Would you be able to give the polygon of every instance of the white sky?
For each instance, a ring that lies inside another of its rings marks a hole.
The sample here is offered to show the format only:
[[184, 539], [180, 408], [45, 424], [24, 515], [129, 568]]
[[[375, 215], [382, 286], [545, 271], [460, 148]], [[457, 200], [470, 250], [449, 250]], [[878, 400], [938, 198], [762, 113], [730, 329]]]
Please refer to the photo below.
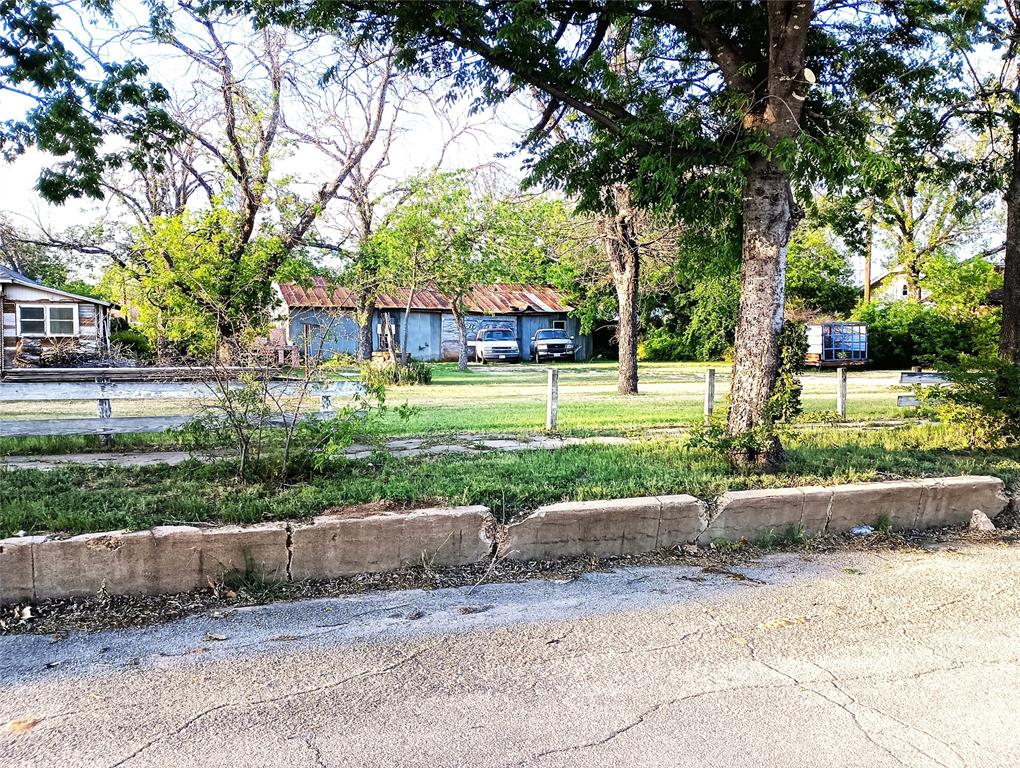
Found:
[[[82, 21], [71, 16], [66, 8], [64, 22], [77, 37], [99, 45], [105, 57], [118, 61], [132, 54], [149, 63], [152, 77], [160, 81], [177, 97], [185, 98], [193, 89], [194, 69], [181, 54], [167, 47], [140, 42], [137, 35], [127, 35], [126, 30], [144, 24], [147, 14], [139, 0], [126, 0], [116, 5], [118, 29], [111, 28], [106, 22]], [[0, 212], [6, 212], [15, 222], [32, 229], [39, 225], [55, 233], [72, 226], [91, 224], [107, 215], [118, 216], [106, 201], [72, 200], [59, 207], [41, 200], [33, 189], [39, 170], [55, 161], [32, 149], [13, 163], [0, 166]], [[448, 147], [443, 164], [446, 168], [472, 167], [497, 161], [512, 177], [520, 176], [518, 158], [496, 159], [499, 154], [511, 150], [515, 141], [530, 124], [531, 110], [520, 103], [507, 105], [496, 114], [490, 112], [469, 120], [476, 127]], [[394, 147], [387, 176], [395, 181], [434, 165], [446, 140], [450, 123], [462, 126], [468, 122], [466, 103], [442, 104], [447, 122], [429, 113], [424, 101], [416, 106], [416, 114], [405, 121], [405, 131]], [[321, 183], [330, 167], [315, 150], [297, 150], [274, 165], [274, 176], [292, 176], [294, 192], [311, 191]], [[0, 106], [0, 119], [19, 117], [28, 101], [6, 95]], [[1002, 241], [1001, 227], [992, 222], [987, 236], [973, 246], [973, 251]], [[884, 273], [882, 246], [879, 241], [873, 271], [875, 277]], [[83, 261], [79, 273], [93, 276], [97, 265]], [[226, 37], [228, 41], [248, 34], [248, 28], [240, 26]], [[854, 259], [858, 281], [862, 280], [863, 260]], [[283, 104], [286, 113], [295, 105]]]

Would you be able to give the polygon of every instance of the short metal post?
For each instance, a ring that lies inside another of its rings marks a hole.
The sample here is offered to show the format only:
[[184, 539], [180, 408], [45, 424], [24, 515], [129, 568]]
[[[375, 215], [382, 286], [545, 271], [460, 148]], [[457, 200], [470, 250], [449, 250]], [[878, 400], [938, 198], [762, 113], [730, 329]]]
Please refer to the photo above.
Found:
[[708, 368], [705, 375], [704, 408], [704, 422], [707, 426], [710, 422], [714, 408], [715, 384], [715, 368]]
[[846, 419], [847, 395], [847, 369], [841, 366], [837, 371], [836, 413], [839, 418]]
[[[97, 404], [97, 414], [99, 419], [104, 420], [109, 420], [112, 416], [112, 405], [110, 399], [98, 399]], [[100, 446], [104, 448], [110, 447], [112, 443], [112, 435], [108, 434], [99, 434], [99, 440]]]
[[558, 377], [559, 371], [556, 369], [548, 369], [547, 394], [546, 431], [555, 431], [557, 427], [558, 407]]

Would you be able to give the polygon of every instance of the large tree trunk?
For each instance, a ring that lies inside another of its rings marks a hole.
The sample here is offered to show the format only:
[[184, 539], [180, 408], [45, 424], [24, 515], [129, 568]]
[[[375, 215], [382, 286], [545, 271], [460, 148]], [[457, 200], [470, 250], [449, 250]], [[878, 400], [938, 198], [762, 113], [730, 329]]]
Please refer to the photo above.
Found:
[[604, 243], [616, 291], [618, 303], [618, 322], [617, 335], [619, 352], [618, 375], [618, 393], [622, 395], [638, 394], [638, 378], [637, 353], [638, 319], [639, 251], [635, 230], [634, 213], [631, 207], [629, 189], [623, 185], [615, 185], [611, 191], [616, 215], [604, 215], [602, 220]]
[[[743, 191], [743, 231], [740, 310], [735, 337], [734, 362], [727, 432], [732, 436], [742, 435], [760, 427], [769, 427], [766, 407], [772, 394], [777, 375], [779, 362], [778, 335], [783, 322], [787, 245], [793, 222], [793, 203], [788, 174], [764, 159], [757, 159], [752, 163]], [[739, 464], [775, 466], [783, 461], [783, 451], [778, 439], [766, 431], [764, 444], [743, 447], [732, 456]]]
[[1006, 217], [1006, 238], [1004, 259], [1002, 320], [999, 343], [1000, 356], [1006, 360], [1020, 364], [1020, 120], [1014, 118], [1011, 133], [1012, 139], [1011, 175], [1010, 184], [1005, 197], [1007, 210]]
[[457, 330], [459, 344], [458, 369], [464, 371], [468, 371], [468, 351], [466, 321], [463, 309], [455, 302], [451, 307]]
[[358, 326], [357, 357], [359, 361], [370, 361], [374, 350], [373, 339], [373, 325], [376, 307], [375, 297], [363, 292], [358, 295], [357, 301], [358, 305], [356, 309]]
[[407, 349], [409, 334], [410, 315], [412, 310], [415, 288], [413, 283], [409, 290], [403, 318], [403, 327], [401, 330], [401, 341], [398, 355], [394, 358], [398, 367], [403, 367], [405, 363], [411, 358]]
[[909, 302], [920, 303], [922, 296], [919, 280], [908, 275], [906, 280], [907, 284], [907, 298]]

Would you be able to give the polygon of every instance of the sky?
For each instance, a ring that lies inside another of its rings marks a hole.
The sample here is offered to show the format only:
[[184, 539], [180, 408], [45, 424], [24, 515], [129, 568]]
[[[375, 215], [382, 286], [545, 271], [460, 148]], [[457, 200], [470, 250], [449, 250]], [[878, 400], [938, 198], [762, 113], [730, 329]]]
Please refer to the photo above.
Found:
[[[497, 162], [512, 179], [520, 179], [520, 157], [505, 157], [535, 116], [528, 105], [516, 102], [469, 117], [467, 103], [446, 101], [446, 89], [441, 84], [433, 86], [428, 98], [421, 97], [411, 101], [413, 114], [403, 120], [403, 132], [395, 145], [386, 177], [392, 182], [433, 166], [442, 154], [444, 168], [470, 168]], [[103, 20], [76, 17], [65, 8], [66, 30], [113, 61], [136, 56], [149, 64], [154, 78], [165, 84], [177, 100], [187, 100], [193, 93], [197, 67], [177, 51], [143, 40], [141, 33], [131, 31], [145, 25], [147, 12], [139, 0], [124, 0], [115, 4], [116, 17], [114, 26]], [[94, 200], [72, 200], [58, 207], [40, 199], [33, 189], [39, 170], [54, 161], [34, 149], [9, 164], [0, 166], [0, 211], [27, 229], [43, 228], [54, 233], [75, 226], [92, 224], [106, 217], [116, 218], [120, 213], [113, 202]], [[292, 177], [292, 189], [310, 194], [324, 179], [324, 173], [330, 166], [315, 149], [300, 149], [287, 153], [274, 167], [274, 175]], [[0, 105], [0, 119], [19, 117], [28, 102], [6, 95]], [[305, 56], [306, 64], [319, 73], [329, 62], [328, 51], [311, 49], [316, 55]], [[250, 28], [243, 24], [222, 33], [229, 46], [250, 37]], [[879, 239], [873, 272], [876, 277], [883, 274], [888, 250]], [[982, 243], [974, 244], [974, 250], [1002, 241], [1001, 227], [992, 226]], [[84, 260], [80, 263], [79, 276], [94, 277], [101, 264]], [[302, 123], [297, 103], [284, 103], [284, 111], [298, 123]], [[855, 259], [854, 267], [858, 282], [863, 282], [863, 260]], [[446, 147], [451, 131], [468, 128], [461, 136]], [[239, 71], [254, 72], [258, 68], [249, 61]], [[328, 233], [328, 216], [321, 221]], [[324, 94], [310, 94], [313, 99]]]
[[[510, 180], [520, 179], [520, 160], [504, 157], [527, 126], [531, 113], [518, 102], [472, 115], [466, 101], [445, 102], [446, 92], [440, 84], [425, 95], [410, 97], [406, 114], [400, 119], [401, 132], [390, 154], [390, 164], [381, 183], [386, 185], [436, 166], [441, 158], [444, 169], [471, 168], [497, 163]], [[115, 26], [106, 21], [79, 17], [64, 9], [62, 21], [68, 34], [100, 51], [104, 59], [118, 61], [137, 56], [149, 65], [151, 76], [167, 87], [175, 101], [187, 102], [194, 94], [198, 66], [168, 46], [149, 43], [135, 30], [144, 26], [147, 16], [143, 6], [135, 0], [115, 4]], [[32, 148], [10, 164], [0, 165], [0, 212], [22, 227], [56, 232], [121, 214], [115, 202], [90, 199], [72, 199], [58, 206], [41, 199], [34, 188], [40, 170], [58, 160]], [[280, 157], [273, 165], [273, 176], [290, 178], [289, 189], [311, 196], [337, 165], [315, 150], [278, 142]], [[236, 69], [243, 78], [258, 77], [258, 67], [235, 45], [249, 38], [252, 30], [244, 24], [220, 32], [235, 58]], [[300, 56], [301, 65], [316, 78], [331, 62], [328, 50], [311, 49]], [[19, 118], [31, 104], [30, 100], [6, 93], [0, 104], [0, 119]], [[321, 127], [307, 124], [301, 103], [292, 98], [283, 102], [284, 113], [297, 128], [321, 133]], [[100, 265], [83, 260], [80, 265], [81, 276], [92, 276]], [[313, 100], [331, 96], [325, 91], [306, 95]], [[328, 229], [328, 216], [319, 220]]]

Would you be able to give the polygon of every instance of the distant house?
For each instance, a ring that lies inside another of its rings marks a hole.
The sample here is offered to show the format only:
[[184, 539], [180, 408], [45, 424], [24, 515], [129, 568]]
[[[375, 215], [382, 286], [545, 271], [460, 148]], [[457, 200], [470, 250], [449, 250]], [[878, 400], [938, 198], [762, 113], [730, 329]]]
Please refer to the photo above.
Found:
[[[466, 321], [468, 339], [473, 342], [479, 329], [486, 327], [509, 327], [516, 333], [525, 359], [530, 359], [529, 341], [538, 329], [561, 328], [576, 339], [578, 361], [591, 357], [591, 338], [580, 334], [578, 320], [569, 316], [570, 308], [559, 291], [547, 286], [525, 285], [479, 285], [474, 288], [466, 303], [468, 314]], [[356, 305], [354, 293], [340, 286], [331, 291], [324, 278], [319, 277], [309, 284], [285, 283], [278, 286], [285, 310], [287, 343], [296, 346], [307, 354], [328, 358], [337, 354], [356, 354], [358, 327], [352, 315]], [[424, 288], [414, 291], [409, 319], [407, 352], [415, 359], [433, 361], [458, 359], [460, 349], [456, 327], [448, 298], [435, 290]], [[398, 289], [380, 294], [372, 323], [373, 351], [388, 351], [388, 339], [383, 330], [389, 324], [398, 343], [403, 339], [404, 314], [408, 297], [408, 289]]]
[[112, 305], [108, 302], [44, 286], [11, 269], [0, 266], [0, 351], [0, 369], [37, 362], [46, 351], [66, 343], [68, 349], [87, 354], [100, 354], [109, 352], [110, 338], [110, 312]]
[[[873, 301], [882, 302], [890, 302], [908, 299], [908, 285], [905, 271], [900, 267], [896, 267], [880, 277], [871, 280], [871, 295]], [[921, 302], [927, 302], [930, 297], [930, 291], [922, 288], [921, 295]]]

